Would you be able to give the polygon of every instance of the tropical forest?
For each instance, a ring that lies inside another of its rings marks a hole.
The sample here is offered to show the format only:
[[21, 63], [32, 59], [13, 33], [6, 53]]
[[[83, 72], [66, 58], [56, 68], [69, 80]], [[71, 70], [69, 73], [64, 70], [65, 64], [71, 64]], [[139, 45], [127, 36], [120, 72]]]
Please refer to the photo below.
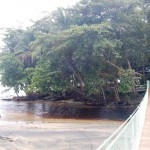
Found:
[[32, 22], [34, 24], [26, 28], [5, 28], [5, 31], [3, 40], [5, 45], [0, 54], [0, 64], [1, 84], [10, 88], [13, 88], [16, 94], [21, 90], [25, 92], [27, 98], [36, 99], [51, 100], [49, 101], [74, 99], [74, 101], [80, 101], [86, 104], [88, 103], [97, 105], [101, 104], [106, 105], [110, 102], [110, 97], [114, 102], [118, 103], [123, 101], [130, 104], [132, 102], [131, 97], [135, 97], [139, 96], [138, 87], [141, 85], [145, 85], [147, 80], [150, 79], [150, 0], [82, 0], [71, 7], [66, 8], [60, 7], [54, 11], [49, 13], [40, 19]]

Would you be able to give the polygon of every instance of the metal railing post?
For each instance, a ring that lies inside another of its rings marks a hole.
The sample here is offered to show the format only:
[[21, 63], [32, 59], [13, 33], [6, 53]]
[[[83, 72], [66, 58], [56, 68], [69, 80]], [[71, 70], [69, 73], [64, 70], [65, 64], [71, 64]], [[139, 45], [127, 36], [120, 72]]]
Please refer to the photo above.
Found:
[[149, 89], [150, 87], [150, 81], [148, 79], [147, 81], [147, 89]]

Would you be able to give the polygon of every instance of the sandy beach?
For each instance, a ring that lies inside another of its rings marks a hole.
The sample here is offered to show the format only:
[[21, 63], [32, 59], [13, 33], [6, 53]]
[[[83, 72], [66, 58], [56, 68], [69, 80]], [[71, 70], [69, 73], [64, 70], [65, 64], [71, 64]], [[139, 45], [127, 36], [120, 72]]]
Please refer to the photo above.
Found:
[[0, 150], [78, 150], [94, 150], [118, 127], [121, 123], [122, 122], [106, 121], [94, 121], [88, 120], [84, 121], [74, 120], [63, 120], [59, 119], [61, 120], [51, 120], [48, 122], [36, 122], [28, 121], [24, 122], [6, 121], [1, 121], [0, 124]]
[[[54, 119], [46, 117], [42, 117], [32, 112], [21, 111], [20, 107], [25, 109], [28, 105], [25, 102], [23, 106], [21, 102], [16, 103], [12, 102], [1, 101], [0, 110], [0, 150], [96, 150], [97, 147], [102, 144], [103, 141], [107, 138], [121, 125], [122, 121], [115, 121], [92, 119], [88, 120], [82, 119]], [[16, 107], [18, 109], [13, 111], [12, 107]], [[38, 110], [42, 107], [38, 107], [34, 110]], [[38, 104], [36, 102], [34, 106]], [[36, 108], [35, 106], [31, 108]]]

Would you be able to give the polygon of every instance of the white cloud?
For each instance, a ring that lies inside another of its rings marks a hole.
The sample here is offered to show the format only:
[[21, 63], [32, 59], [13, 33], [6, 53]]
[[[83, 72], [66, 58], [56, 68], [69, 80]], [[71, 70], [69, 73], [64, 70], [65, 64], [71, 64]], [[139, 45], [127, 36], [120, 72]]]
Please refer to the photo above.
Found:
[[1, 19], [0, 27], [11, 27], [18, 26], [23, 25], [21, 26], [26, 26], [30, 25], [30, 21], [28, 20], [32, 19], [35, 20], [39, 18], [44, 14], [40, 13], [43, 11], [50, 11], [54, 10], [58, 7], [62, 6], [63, 7], [71, 6], [71, 5], [76, 3], [76, 2], [80, 0], [53, 0], [55, 1], [47, 0], [0, 0], [0, 21]]

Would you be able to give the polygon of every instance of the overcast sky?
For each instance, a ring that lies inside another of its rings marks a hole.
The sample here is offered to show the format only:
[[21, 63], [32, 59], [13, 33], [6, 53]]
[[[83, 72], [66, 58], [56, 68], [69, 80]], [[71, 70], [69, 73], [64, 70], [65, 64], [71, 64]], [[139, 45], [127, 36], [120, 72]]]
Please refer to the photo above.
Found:
[[42, 16], [44, 11], [49, 11], [49, 12], [56, 9], [56, 8], [61, 6], [64, 7], [72, 6], [74, 4], [80, 0], [0, 0], [0, 27], [4, 27], [21, 26], [26, 26], [30, 25], [30, 24], [29, 20], [31, 19], [35, 20]]
[[[56, 9], [58, 8], [56, 7], [66, 7], [71, 6], [80, 0], [0, 0], [0, 29], [5, 27], [26, 27], [31, 25], [31, 21], [29, 20], [36, 20], [40, 18], [44, 15], [44, 12], [50, 12]], [[1, 39], [2, 37], [2, 31], [0, 30], [0, 45], [2, 45]]]

